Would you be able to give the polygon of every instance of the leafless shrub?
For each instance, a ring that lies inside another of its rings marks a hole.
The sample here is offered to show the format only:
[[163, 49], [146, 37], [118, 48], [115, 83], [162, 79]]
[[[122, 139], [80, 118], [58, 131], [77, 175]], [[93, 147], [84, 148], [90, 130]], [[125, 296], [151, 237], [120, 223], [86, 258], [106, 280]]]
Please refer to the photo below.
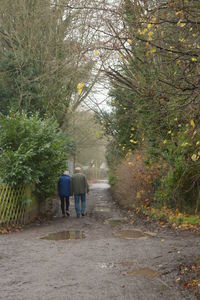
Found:
[[144, 159], [144, 154], [140, 152], [133, 154], [124, 160], [119, 166], [117, 170], [117, 183], [114, 189], [114, 194], [117, 201], [122, 207], [129, 208], [145, 206], [149, 206], [152, 202], [154, 197], [155, 181], [160, 175], [159, 166], [155, 165], [149, 167], [145, 164]]

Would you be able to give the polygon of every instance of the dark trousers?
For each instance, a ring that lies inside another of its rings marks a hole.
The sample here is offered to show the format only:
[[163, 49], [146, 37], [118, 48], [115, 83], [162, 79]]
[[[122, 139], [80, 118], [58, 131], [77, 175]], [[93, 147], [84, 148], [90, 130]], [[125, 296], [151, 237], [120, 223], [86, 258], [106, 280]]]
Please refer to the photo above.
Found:
[[69, 209], [69, 196], [60, 196], [61, 204], [61, 206], [62, 214], [65, 215], [65, 202], [66, 204], [66, 211], [70, 210]]

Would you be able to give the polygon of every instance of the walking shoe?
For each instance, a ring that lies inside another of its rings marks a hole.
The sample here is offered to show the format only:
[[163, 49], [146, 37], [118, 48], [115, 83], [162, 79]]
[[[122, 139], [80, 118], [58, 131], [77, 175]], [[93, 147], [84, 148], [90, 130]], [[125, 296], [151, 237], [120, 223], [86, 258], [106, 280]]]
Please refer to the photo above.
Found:
[[69, 216], [70, 216], [70, 214], [68, 210], [66, 210], [66, 215]]
[[86, 215], [83, 213], [81, 213], [82, 217], [84, 217]]

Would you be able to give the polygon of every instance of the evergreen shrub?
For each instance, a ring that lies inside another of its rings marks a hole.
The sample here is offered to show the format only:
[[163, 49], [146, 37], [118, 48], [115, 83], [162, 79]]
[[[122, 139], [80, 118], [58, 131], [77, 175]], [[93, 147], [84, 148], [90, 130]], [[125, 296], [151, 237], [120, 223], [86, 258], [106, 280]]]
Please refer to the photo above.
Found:
[[66, 166], [67, 154], [67, 141], [59, 129], [57, 122], [51, 118], [46, 118], [42, 119], [36, 114], [29, 116], [25, 113], [16, 113], [10, 112], [8, 116], [0, 115], [0, 177], [3, 183], [7, 183], [14, 186], [33, 184], [35, 187], [35, 192], [40, 199], [44, 199], [55, 191], [55, 187], [59, 176]]

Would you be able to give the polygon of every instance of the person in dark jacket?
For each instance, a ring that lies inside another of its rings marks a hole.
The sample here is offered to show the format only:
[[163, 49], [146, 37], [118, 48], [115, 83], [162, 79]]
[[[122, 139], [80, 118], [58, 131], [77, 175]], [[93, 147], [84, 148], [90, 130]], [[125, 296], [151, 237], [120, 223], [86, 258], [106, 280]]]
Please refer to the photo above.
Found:
[[[72, 177], [72, 190], [74, 195], [75, 203], [75, 208], [77, 216], [78, 219], [80, 217], [80, 213], [83, 216], [85, 216], [86, 204], [86, 191], [87, 193], [89, 192], [89, 188], [87, 180], [84, 174], [81, 173], [81, 169], [80, 167], [76, 167], [75, 169], [75, 173]], [[80, 207], [80, 199], [81, 201], [81, 210]]]
[[70, 216], [69, 209], [70, 201], [69, 203], [69, 198], [72, 194], [71, 193], [71, 179], [69, 175], [69, 171], [65, 171], [60, 177], [58, 183], [58, 192], [61, 202], [61, 206], [62, 216], [65, 217], [65, 202], [66, 204], [66, 215], [69, 216]]

